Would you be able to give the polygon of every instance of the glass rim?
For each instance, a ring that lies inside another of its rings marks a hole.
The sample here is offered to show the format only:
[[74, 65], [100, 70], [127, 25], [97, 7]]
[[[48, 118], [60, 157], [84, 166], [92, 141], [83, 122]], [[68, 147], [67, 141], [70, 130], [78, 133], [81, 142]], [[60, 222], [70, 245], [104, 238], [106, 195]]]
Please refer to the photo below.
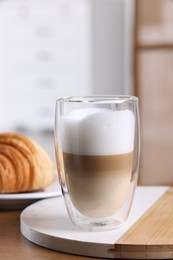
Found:
[[116, 103], [133, 102], [138, 102], [138, 98], [137, 96], [129, 95], [91, 95], [89, 96], [74, 96], [62, 97], [56, 100], [56, 103], [62, 102], [63, 103]]

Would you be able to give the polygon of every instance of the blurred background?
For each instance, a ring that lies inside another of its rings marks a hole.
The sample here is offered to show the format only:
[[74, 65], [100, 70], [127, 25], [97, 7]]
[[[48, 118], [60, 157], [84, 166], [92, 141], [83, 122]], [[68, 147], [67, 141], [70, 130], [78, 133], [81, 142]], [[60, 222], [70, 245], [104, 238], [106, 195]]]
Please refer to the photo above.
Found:
[[173, 0], [152, 0], [148, 1], [142, 0], [136, 0], [135, 9], [136, 7], [136, 20], [135, 24], [136, 28], [135, 39], [135, 68], [134, 81], [135, 93], [139, 96], [140, 100], [141, 124], [141, 143], [142, 141], [140, 176], [139, 181], [143, 184], [151, 184], [173, 185], [173, 69]]
[[173, 0], [167, 0], [32, 0], [0, 0], [0, 131], [15, 131], [27, 135], [40, 143], [54, 159], [53, 135], [55, 102], [59, 97], [72, 95], [115, 94], [131, 94], [139, 96], [140, 100], [141, 126], [141, 138], [142, 146], [139, 184], [163, 184], [161, 185], [173, 184], [173, 165], [172, 161], [173, 147], [173, 107], [172, 103], [173, 89], [173, 77], [172, 73], [173, 61]]
[[54, 158], [53, 136], [55, 105], [56, 99], [65, 96], [74, 96], [100, 94], [123, 94], [132, 92], [132, 60], [134, 16], [134, 11], [133, 0], [0, 0], [0, 131], [15, 131], [26, 135], [34, 139], [43, 145], [50, 155]]

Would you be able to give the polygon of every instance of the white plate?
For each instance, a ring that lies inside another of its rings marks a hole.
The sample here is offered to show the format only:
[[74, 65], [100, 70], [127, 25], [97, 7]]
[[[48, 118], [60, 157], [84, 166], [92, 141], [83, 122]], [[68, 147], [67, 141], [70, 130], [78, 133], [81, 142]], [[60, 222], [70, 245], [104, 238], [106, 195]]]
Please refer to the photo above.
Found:
[[41, 199], [59, 196], [61, 196], [61, 192], [59, 183], [57, 182], [59, 181], [55, 181], [55, 182], [44, 189], [40, 191], [31, 192], [25, 193], [7, 194], [0, 194], [0, 209], [20, 209], [24, 208], [30, 204]]

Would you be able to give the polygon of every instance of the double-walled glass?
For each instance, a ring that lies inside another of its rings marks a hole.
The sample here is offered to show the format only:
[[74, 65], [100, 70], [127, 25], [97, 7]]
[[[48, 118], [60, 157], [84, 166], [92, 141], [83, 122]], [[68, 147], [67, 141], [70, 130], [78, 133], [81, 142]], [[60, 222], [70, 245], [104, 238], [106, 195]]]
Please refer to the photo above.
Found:
[[139, 123], [138, 98], [133, 96], [90, 96], [86, 97], [72, 97], [59, 99], [56, 103], [55, 128], [55, 145], [58, 173], [62, 191], [69, 216], [73, 223], [85, 227], [100, 229], [109, 229], [119, 227], [125, 222], [130, 210], [137, 182], [139, 163], [140, 143], [139, 138], [140, 134]]

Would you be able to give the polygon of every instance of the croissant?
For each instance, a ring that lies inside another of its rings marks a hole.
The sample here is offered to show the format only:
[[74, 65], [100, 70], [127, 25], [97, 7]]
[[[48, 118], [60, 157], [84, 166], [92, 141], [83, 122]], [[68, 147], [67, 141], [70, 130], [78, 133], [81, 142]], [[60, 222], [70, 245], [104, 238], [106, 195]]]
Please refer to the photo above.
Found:
[[53, 163], [49, 156], [43, 148], [33, 141], [26, 137], [15, 133], [1, 133], [0, 136], [0, 193], [12, 193], [32, 191], [44, 188], [53, 182], [54, 178], [54, 168]]

